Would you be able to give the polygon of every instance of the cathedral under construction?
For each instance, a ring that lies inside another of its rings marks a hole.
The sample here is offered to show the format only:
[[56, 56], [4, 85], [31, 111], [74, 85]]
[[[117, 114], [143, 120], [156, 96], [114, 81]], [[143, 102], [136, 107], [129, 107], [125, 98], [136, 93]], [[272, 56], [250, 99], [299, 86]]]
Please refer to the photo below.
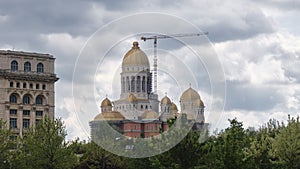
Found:
[[158, 95], [152, 89], [152, 74], [150, 71], [150, 66], [148, 57], [140, 48], [138, 42], [133, 42], [133, 46], [125, 55], [122, 62], [121, 83], [121, 90], [120, 99], [112, 101], [108, 98], [104, 98], [100, 105], [101, 109], [100, 113], [96, 115], [94, 119], [90, 122], [91, 130], [96, 129], [101, 122], [107, 122], [126, 136], [138, 138], [142, 137], [146, 138], [157, 135], [164, 131], [168, 130], [168, 125], [167, 120], [175, 117], [184, 117], [189, 121], [194, 120], [195, 124], [193, 129], [197, 129], [205, 123], [204, 112], [204, 104], [198, 92], [190, 87], [184, 91], [180, 97], [180, 110], [178, 109], [176, 104], [172, 102], [166, 94], [160, 101]]

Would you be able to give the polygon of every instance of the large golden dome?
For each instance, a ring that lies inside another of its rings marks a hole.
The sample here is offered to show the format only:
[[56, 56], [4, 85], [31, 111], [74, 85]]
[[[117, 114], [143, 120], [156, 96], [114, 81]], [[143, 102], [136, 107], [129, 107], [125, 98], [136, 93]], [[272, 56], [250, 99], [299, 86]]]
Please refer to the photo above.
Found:
[[141, 117], [143, 120], [147, 120], [148, 118], [148, 120], [153, 119], [151, 120], [155, 119], [158, 119], [159, 118], [158, 113], [154, 112], [156, 111], [151, 110], [147, 110], [144, 112], [143, 113]]
[[127, 66], [143, 66], [150, 67], [149, 65], [149, 61], [147, 55], [141, 50], [140, 49], [138, 45], [138, 42], [134, 41], [136, 42], [133, 42], [133, 46], [125, 55], [123, 59], [122, 66], [122, 67]]
[[195, 101], [199, 99], [200, 100], [201, 100], [200, 96], [197, 91], [196, 91], [190, 87], [190, 88], [183, 92], [183, 93], [180, 98], [181, 103], [183, 101]]
[[101, 107], [110, 106], [112, 106], [111, 101], [107, 98], [105, 98], [101, 103]]
[[109, 112], [103, 112], [95, 116], [94, 121], [118, 121], [125, 120], [125, 118], [120, 112], [116, 111], [111, 111]]
[[171, 100], [166, 96], [161, 100], [161, 104], [171, 104]]

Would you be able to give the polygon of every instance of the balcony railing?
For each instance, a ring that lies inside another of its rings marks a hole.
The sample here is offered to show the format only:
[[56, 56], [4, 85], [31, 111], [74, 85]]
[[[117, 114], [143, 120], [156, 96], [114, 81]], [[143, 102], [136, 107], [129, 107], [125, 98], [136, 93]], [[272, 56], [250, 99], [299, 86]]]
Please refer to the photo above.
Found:
[[36, 79], [50, 81], [56, 81], [60, 78], [57, 78], [56, 74], [52, 73], [42, 72], [30, 71], [18, 70], [4, 69], [0, 69], [0, 76], [7, 78], [11, 78], [24, 79], [26, 80], [31, 79]]
[[56, 77], [56, 74], [52, 73], [41, 72], [33, 71], [16, 70], [7, 69], [0, 69], [0, 74], [7, 73], [11, 73], [22, 74], [26, 74], [39, 75], [54, 76]]

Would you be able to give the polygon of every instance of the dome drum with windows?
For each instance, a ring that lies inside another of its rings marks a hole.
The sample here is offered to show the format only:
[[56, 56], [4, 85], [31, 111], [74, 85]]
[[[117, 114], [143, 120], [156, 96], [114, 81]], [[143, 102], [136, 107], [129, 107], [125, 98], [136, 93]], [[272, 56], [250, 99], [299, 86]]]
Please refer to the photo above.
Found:
[[[179, 102], [181, 107], [178, 107], [166, 94], [159, 102], [158, 95], [152, 91], [152, 75], [150, 71], [150, 66], [148, 56], [140, 48], [138, 42], [134, 42], [131, 48], [124, 56], [122, 62], [122, 71], [120, 74], [121, 78], [120, 82], [121, 82], [120, 98], [111, 102], [106, 96], [100, 104], [101, 112], [95, 116], [94, 120], [90, 122], [91, 128], [97, 124], [96, 122], [107, 120], [113, 122], [115, 126], [119, 126], [119, 130], [124, 130], [123, 133], [128, 136], [140, 137], [140, 133], [137, 135], [137, 131], [147, 134], [148, 127], [153, 129], [160, 128], [164, 131], [169, 127], [166, 127], [168, 119], [176, 117], [180, 118], [187, 117], [188, 120], [194, 120], [202, 124], [204, 123], [204, 104], [200, 96], [196, 90], [190, 87], [182, 93]], [[140, 126], [145, 126], [142, 128], [138, 129]], [[157, 129], [157, 134], [160, 134]], [[183, 116], [182, 114], [187, 114]]]

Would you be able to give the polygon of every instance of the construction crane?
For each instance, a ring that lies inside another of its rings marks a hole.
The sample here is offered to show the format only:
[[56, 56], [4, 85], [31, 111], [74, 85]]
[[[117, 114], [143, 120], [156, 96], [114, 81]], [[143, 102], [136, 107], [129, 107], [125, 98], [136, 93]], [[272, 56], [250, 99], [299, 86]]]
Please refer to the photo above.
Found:
[[164, 35], [154, 35], [147, 37], [142, 36], [141, 39], [141, 40], [145, 41], [148, 40], [152, 40], [153, 38], [154, 44], [154, 64], [153, 68], [154, 78], [154, 92], [156, 95], [157, 91], [157, 39], [162, 39], [173, 38], [186, 37], [199, 36], [208, 35], [208, 32], [204, 32], [202, 33], [192, 33], [180, 34]]

